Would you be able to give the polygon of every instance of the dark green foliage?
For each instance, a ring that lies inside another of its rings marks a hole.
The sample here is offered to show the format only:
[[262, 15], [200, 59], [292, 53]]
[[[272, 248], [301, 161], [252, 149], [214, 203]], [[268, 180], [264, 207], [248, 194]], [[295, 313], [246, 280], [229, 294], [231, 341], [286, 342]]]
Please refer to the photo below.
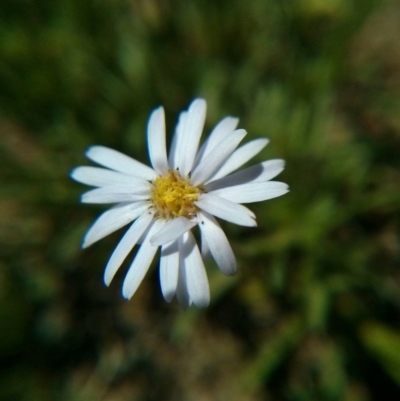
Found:
[[[363, 401], [400, 399], [400, 27], [400, 2], [375, 0], [256, 0], [249, 2], [230, 0], [90, 0], [26, 1], [2, 0], [0, 7], [0, 357], [0, 399], [5, 401], [250, 400], [304, 401]], [[147, 163], [145, 129], [149, 112], [159, 104], [165, 105], [169, 134], [173, 131], [177, 115], [197, 95], [208, 99], [207, 131], [225, 114], [238, 115], [250, 138], [266, 136], [272, 141], [257, 159], [284, 158], [288, 166], [279, 179], [290, 184], [291, 193], [271, 201], [249, 206], [257, 213], [258, 228], [251, 229], [224, 224], [239, 262], [240, 272], [236, 278], [225, 278], [211, 262], [208, 268], [213, 301], [208, 309], [181, 311], [175, 303], [165, 304], [160, 293], [155, 263], [131, 302], [124, 302], [119, 292], [126, 264], [108, 290], [102, 283], [102, 269], [122, 232], [109, 237], [81, 252], [80, 240], [100, 209], [79, 204], [79, 194], [85, 189], [67, 178], [72, 167], [86, 163], [82, 154], [89, 144], [108, 145]]]

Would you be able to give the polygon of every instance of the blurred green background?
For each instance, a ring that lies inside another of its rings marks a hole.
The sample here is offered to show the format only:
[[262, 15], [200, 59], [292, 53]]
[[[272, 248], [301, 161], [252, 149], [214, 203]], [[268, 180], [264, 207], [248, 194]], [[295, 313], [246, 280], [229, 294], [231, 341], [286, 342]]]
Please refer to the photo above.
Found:
[[[167, 400], [200, 401], [400, 400], [400, 2], [379, 0], [175, 0], [1, 0], [0, 11], [0, 401], [150, 401]], [[278, 179], [289, 184], [292, 191], [284, 197], [250, 206], [258, 216], [258, 228], [251, 229], [223, 223], [238, 259], [240, 273], [234, 278], [225, 278], [211, 262], [208, 267], [212, 298], [209, 309], [181, 311], [175, 301], [169, 305], [162, 300], [155, 262], [132, 301], [126, 303], [120, 293], [124, 268], [108, 289], [102, 285], [102, 271], [123, 230], [83, 251], [79, 248], [83, 235], [102, 208], [78, 204], [84, 187], [67, 178], [72, 167], [86, 163], [82, 152], [92, 143], [112, 147], [147, 163], [145, 128], [149, 112], [161, 103], [166, 108], [168, 129], [171, 134], [178, 114], [197, 95], [208, 99], [207, 132], [225, 115], [239, 116], [249, 138], [268, 136], [272, 142], [256, 159], [285, 158], [288, 167]]]

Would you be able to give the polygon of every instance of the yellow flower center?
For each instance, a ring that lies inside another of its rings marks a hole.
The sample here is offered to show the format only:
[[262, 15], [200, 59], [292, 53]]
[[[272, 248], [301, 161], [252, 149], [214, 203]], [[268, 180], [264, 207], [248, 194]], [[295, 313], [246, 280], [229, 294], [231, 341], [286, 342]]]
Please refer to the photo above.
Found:
[[170, 171], [167, 175], [159, 177], [153, 183], [154, 187], [152, 195], [152, 200], [159, 216], [159, 217], [167, 219], [175, 218], [181, 216], [189, 218], [196, 214], [197, 208], [194, 203], [198, 198], [201, 192], [199, 188], [191, 186], [187, 179], [181, 177], [181, 175], [176, 171]]

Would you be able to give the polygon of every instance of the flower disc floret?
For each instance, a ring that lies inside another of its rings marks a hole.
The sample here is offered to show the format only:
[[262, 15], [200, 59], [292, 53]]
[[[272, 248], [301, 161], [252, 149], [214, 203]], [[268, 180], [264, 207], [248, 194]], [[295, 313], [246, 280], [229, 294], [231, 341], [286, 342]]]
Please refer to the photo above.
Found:
[[178, 217], [182, 217], [191, 218], [197, 213], [198, 209], [195, 204], [201, 192], [199, 188], [192, 186], [188, 180], [184, 178], [176, 171], [171, 171], [166, 175], [158, 177], [153, 183], [154, 187], [152, 195], [153, 204], [160, 218], [171, 219]]

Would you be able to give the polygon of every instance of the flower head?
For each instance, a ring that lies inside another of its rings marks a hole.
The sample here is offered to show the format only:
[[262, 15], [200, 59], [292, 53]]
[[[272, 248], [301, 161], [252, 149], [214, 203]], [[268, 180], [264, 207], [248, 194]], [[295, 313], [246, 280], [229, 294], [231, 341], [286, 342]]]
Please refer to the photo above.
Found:
[[[280, 196], [288, 192], [288, 186], [282, 182], [269, 181], [283, 170], [285, 161], [278, 159], [266, 161], [240, 171], [234, 172], [263, 149], [268, 143], [268, 139], [256, 139], [238, 148], [239, 144], [246, 134], [244, 129], [236, 129], [239, 119], [227, 117], [220, 121], [199, 149], [199, 144], [206, 113], [206, 102], [202, 99], [195, 99], [186, 111], [181, 113], [167, 158], [164, 109], [160, 107], [152, 112], [148, 123], [147, 136], [151, 168], [115, 150], [100, 146], [91, 146], [85, 154], [91, 160], [106, 168], [83, 166], [75, 168], [71, 175], [74, 180], [97, 188], [83, 194], [82, 203], [117, 204], [101, 214], [86, 234], [83, 243], [84, 248], [126, 225], [131, 224], [111, 256], [105, 269], [104, 280], [107, 286], [136, 244], [141, 244], [123, 282], [123, 294], [125, 298], [131, 298], [143, 279], [159, 247], [161, 247], [160, 268], [160, 280], [163, 296], [169, 303], [175, 295], [182, 306], [187, 307], [193, 303], [201, 308], [209, 304], [209, 286], [202, 258], [211, 254], [219, 268], [225, 275], [234, 275], [237, 270], [236, 261], [230, 245], [215, 217], [243, 226], [256, 226], [255, 214], [242, 204], [261, 201]], [[201, 241], [201, 254], [191, 230], [198, 225], [200, 229]]]

